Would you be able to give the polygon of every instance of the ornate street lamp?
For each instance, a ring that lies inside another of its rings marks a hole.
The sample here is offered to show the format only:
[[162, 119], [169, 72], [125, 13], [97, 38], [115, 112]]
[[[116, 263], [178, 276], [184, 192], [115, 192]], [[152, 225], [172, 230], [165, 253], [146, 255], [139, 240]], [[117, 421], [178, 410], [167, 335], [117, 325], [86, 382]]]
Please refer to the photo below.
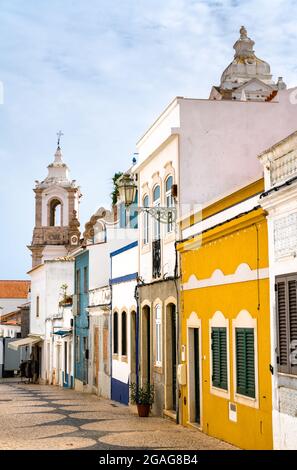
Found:
[[[134, 175], [129, 173], [124, 173], [117, 181], [118, 188], [120, 200], [124, 203], [126, 207], [130, 207], [134, 203], [137, 189], [137, 184], [135, 180]], [[176, 221], [176, 216], [177, 212], [175, 207], [164, 207], [160, 206], [152, 207], [143, 207], [139, 206], [132, 209], [138, 212], [146, 212], [161, 223], [167, 224], [172, 223]]]
[[136, 193], [137, 189], [137, 185], [132, 175], [128, 173], [124, 173], [117, 181], [117, 183], [120, 199], [125, 205], [127, 207], [131, 206], [135, 200]]

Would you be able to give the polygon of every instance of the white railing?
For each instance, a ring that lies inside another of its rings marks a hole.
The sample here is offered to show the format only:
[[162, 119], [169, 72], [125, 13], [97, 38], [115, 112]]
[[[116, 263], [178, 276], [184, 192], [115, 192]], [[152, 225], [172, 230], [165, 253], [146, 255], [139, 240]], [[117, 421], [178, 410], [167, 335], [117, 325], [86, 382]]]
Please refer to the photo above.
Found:
[[297, 252], [297, 212], [295, 212], [279, 219], [274, 222], [274, 240], [275, 258], [278, 259], [285, 256], [296, 256]]
[[294, 149], [286, 154], [272, 161], [271, 160], [270, 169], [271, 185], [273, 186], [296, 175], [297, 175], [297, 149]]

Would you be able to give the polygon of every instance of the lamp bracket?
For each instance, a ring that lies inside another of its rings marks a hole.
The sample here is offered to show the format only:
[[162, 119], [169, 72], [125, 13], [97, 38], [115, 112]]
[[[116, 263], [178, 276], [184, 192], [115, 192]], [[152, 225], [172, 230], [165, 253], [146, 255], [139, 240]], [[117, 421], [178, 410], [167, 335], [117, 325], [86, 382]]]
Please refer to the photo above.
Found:
[[165, 207], [159, 206], [157, 207], [137, 207], [133, 208], [135, 211], [140, 212], [145, 212], [152, 216], [155, 219], [161, 223], [167, 224], [169, 223], [173, 223], [176, 221], [177, 217], [177, 209], [174, 207]]

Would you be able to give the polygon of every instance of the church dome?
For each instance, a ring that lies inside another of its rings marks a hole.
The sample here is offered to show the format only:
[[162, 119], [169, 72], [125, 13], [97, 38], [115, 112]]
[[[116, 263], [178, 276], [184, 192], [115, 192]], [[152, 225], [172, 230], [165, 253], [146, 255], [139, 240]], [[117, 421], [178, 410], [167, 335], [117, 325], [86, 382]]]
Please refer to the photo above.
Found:
[[240, 29], [240, 38], [235, 43], [233, 47], [235, 51], [234, 59], [224, 71], [221, 78], [220, 88], [222, 89], [231, 90], [238, 87], [252, 79], [256, 78], [269, 85], [274, 85], [270, 71], [270, 65], [266, 62], [256, 57], [253, 47], [255, 43], [247, 35], [247, 31], [243, 25]]

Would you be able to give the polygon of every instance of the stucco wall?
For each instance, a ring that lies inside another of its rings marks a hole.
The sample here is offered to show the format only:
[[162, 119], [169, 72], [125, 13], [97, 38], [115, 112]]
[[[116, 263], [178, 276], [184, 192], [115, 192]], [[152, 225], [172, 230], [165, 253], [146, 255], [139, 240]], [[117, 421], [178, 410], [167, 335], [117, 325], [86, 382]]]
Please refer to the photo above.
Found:
[[93, 245], [88, 245], [89, 257], [89, 288], [90, 290], [107, 285], [109, 282], [111, 266], [110, 265], [110, 252], [118, 249], [124, 246], [128, 243], [131, 243], [137, 239], [138, 233], [136, 229], [127, 229], [119, 230], [120, 233], [117, 233], [117, 230], [112, 229], [107, 231], [107, 242]]
[[[173, 184], [178, 184], [178, 166], [179, 144], [177, 136], [173, 136], [163, 145], [159, 148], [154, 147], [150, 147], [151, 155], [139, 169], [139, 204], [143, 207], [143, 199], [147, 194], [149, 197], [149, 206], [153, 206], [153, 191], [156, 185], [160, 186], [161, 193], [160, 200], [160, 206], [166, 206], [166, 191], [165, 187], [167, 177], [171, 175], [173, 178]], [[154, 220], [152, 216], [148, 216], [149, 230], [149, 243], [144, 246], [143, 239], [143, 235], [144, 213], [139, 216], [139, 244], [140, 250], [139, 273], [146, 282], [152, 281], [152, 244], [154, 224]], [[174, 254], [174, 242], [176, 238], [175, 227], [172, 233], [167, 233], [167, 224], [161, 223], [160, 226], [161, 250], [161, 275], [166, 274], [170, 276], [174, 274], [175, 257]], [[152, 143], [156, 144], [162, 136], [156, 136]], [[142, 146], [139, 146], [139, 151], [142, 152]], [[160, 129], [156, 129], [157, 134]], [[149, 150], [145, 149], [145, 153]]]
[[[138, 268], [138, 246], [136, 242], [125, 246], [117, 252], [111, 254], [111, 277], [112, 281], [119, 278], [123, 279], [123, 281], [112, 284], [112, 312], [118, 312], [118, 354], [112, 356], [112, 398], [121, 400], [126, 403], [128, 402], [129, 392], [128, 385], [129, 381], [135, 381], [135, 377], [131, 377], [131, 363], [135, 364], [136, 357], [131, 358], [131, 354], [136, 354], [136, 350], [135, 335], [132, 339], [132, 333], [131, 312], [137, 310], [135, 296], [136, 278], [131, 280], [125, 279], [125, 276], [136, 275]], [[122, 356], [121, 344], [122, 316], [122, 311], [126, 311], [127, 327], [127, 354]], [[132, 353], [131, 339], [134, 341]]]
[[[141, 307], [140, 312], [140, 332], [143, 331], [142, 325], [144, 321], [143, 307], [146, 305], [150, 306], [151, 310], [150, 311], [151, 319], [150, 323], [151, 327], [151, 342], [150, 346], [151, 350], [151, 370], [155, 391], [155, 399], [152, 410], [154, 414], [162, 416], [165, 405], [165, 360], [166, 356], [165, 351], [165, 347], [167, 339], [165, 334], [168, 329], [165, 323], [165, 319], [166, 303], [169, 301], [177, 304], [177, 289], [179, 292], [179, 280], [169, 280], [165, 281], [157, 282], [139, 287], [139, 302]], [[162, 367], [156, 367], [155, 360], [155, 348], [154, 344], [155, 340], [154, 315], [154, 304], [156, 301], [161, 305], [162, 325]], [[140, 348], [142, 351], [142, 346], [141, 346], [143, 339], [140, 337]], [[143, 372], [140, 367], [140, 376], [143, 377]], [[144, 358], [140, 360], [142, 365]]]
[[279, 102], [243, 102], [207, 100], [179, 99], [181, 128], [180, 133], [180, 203], [206, 203], [247, 184], [253, 180], [259, 179], [263, 173], [263, 169], [257, 158], [258, 154], [296, 130], [297, 106], [292, 95], [292, 90], [285, 90], [278, 93]]
[[[193, 349], [190, 337], [193, 333], [193, 328], [198, 328], [200, 336], [199, 368], [200, 374], [200, 426], [204, 432], [220, 439], [225, 440], [244, 449], [272, 449], [272, 398], [271, 375], [269, 368], [270, 360], [270, 336], [268, 250], [268, 234], [265, 214], [259, 209], [243, 216], [232, 222], [227, 223], [204, 234], [202, 246], [198, 249], [188, 243], [188, 249], [181, 254], [182, 279], [183, 285], [181, 300], [183, 307], [183, 315], [181, 333], [181, 346], [185, 351], [184, 362], [187, 368], [187, 381], [181, 388], [180, 415], [184, 424], [195, 421], [193, 390], [193, 384], [196, 377]], [[255, 396], [250, 399], [239, 394], [237, 389], [236, 366], [235, 327], [254, 328], [255, 378]], [[226, 391], [218, 390], [212, 385], [211, 332], [211, 322], [218, 313], [224, 319], [224, 325], [227, 329], [227, 367], [228, 385]], [[232, 420], [228, 410], [230, 401], [236, 410], [236, 421]], [[253, 271], [254, 277], [249, 276]]]

